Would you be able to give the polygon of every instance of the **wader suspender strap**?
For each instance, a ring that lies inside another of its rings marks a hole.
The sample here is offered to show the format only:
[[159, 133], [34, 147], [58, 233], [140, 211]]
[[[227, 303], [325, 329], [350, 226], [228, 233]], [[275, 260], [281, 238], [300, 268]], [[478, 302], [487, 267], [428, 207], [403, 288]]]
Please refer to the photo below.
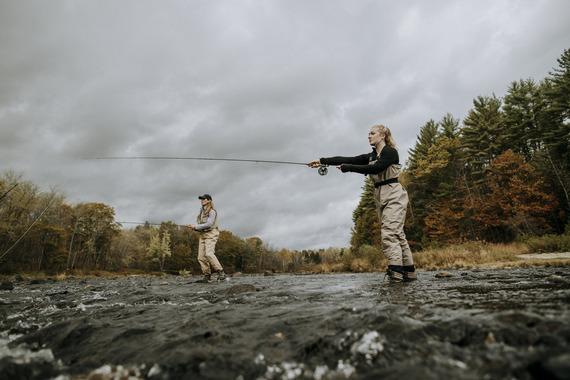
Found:
[[398, 183], [398, 178], [392, 178], [387, 180], [375, 183], [374, 182], [374, 187], [377, 188], [382, 186], [385, 185], [393, 183]]

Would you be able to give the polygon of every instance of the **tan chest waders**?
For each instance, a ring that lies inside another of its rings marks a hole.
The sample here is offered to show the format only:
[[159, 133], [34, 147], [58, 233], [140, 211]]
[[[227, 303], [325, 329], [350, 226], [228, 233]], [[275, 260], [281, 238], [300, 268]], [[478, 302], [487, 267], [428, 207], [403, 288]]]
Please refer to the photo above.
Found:
[[[198, 231], [200, 236], [199, 240], [198, 255], [198, 261], [205, 276], [210, 276], [212, 272], [212, 268], [216, 272], [223, 271], [223, 268], [215, 255], [215, 246], [219, 237], [218, 214], [216, 210], [212, 209], [212, 211], [216, 212], [216, 216], [212, 227], [208, 229]], [[207, 222], [209, 215], [202, 213], [197, 219], [198, 224], [203, 224]]]
[[[396, 267], [403, 272], [403, 267], [413, 267], [413, 259], [404, 231], [404, 226], [408, 202], [408, 195], [406, 189], [397, 181], [401, 171], [401, 165], [394, 164], [380, 174], [375, 174], [370, 176], [374, 182], [375, 186], [374, 196], [377, 212], [381, 225], [382, 243], [383, 253], [387, 257], [389, 267]], [[371, 160], [370, 165], [376, 162]]]

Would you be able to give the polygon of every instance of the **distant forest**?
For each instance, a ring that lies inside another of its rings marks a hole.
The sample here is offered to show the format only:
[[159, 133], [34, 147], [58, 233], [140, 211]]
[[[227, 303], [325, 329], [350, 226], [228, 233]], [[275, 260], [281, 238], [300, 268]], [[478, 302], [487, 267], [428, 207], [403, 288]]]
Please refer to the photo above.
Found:
[[[466, 118], [462, 122], [449, 113], [438, 122], [430, 119], [421, 129], [400, 180], [409, 193], [410, 203], [406, 225], [407, 236], [414, 251], [434, 247], [473, 241], [497, 243], [509, 243], [525, 237], [569, 233], [570, 191], [569, 153], [570, 149], [570, 48], [557, 60], [558, 64], [544, 80], [522, 79], [511, 83], [504, 98], [495, 95], [477, 96]], [[127, 229], [115, 220], [114, 208], [100, 203], [67, 204], [63, 195], [53, 191], [45, 192], [16, 173], [6, 171], [0, 179], [0, 274], [42, 271], [55, 274], [67, 271], [117, 271], [128, 270], [200, 273], [197, 258], [198, 233], [166, 221], [159, 226], [147, 224]], [[242, 239], [227, 231], [222, 231], [216, 249], [217, 256], [229, 271], [260, 272], [265, 270], [284, 271], [299, 271], [311, 264], [339, 261], [345, 254], [373, 247], [375, 255], [381, 252], [380, 229], [374, 205], [372, 183], [366, 178], [359, 204], [353, 213], [351, 248], [310, 251], [275, 250], [257, 238]]]

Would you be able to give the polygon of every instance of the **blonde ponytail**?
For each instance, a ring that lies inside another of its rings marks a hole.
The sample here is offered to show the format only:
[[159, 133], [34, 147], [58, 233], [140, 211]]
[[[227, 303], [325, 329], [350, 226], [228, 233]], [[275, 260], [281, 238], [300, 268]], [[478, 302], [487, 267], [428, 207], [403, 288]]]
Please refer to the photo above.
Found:
[[[214, 211], [216, 211], [215, 209], [212, 201], [210, 201], [206, 206], [204, 211], [204, 215], [208, 215], [209, 217], [210, 212], [213, 208]], [[200, 212], [198, 216], [199, 220], [202, 216], [203, 209], [201, 206], [200, 211]]]
[[389, 128], [383, 125], [374, 125], [376, 126], [371, 127], [376, 129], [381, 133], [385, 135], [385, 141], [386, 145], [396, 148], [396, 143], [391, 134], [391, 132]]

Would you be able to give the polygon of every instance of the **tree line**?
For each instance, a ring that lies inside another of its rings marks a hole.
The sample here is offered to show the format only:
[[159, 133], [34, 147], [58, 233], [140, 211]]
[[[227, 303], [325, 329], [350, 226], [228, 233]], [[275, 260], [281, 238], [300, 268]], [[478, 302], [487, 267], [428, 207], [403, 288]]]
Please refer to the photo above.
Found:
[[[566, 49], [557, 61], [558, 65], [539, 83], [532, 79], [519, 80], [511, 83], [505, 96], [479, 96], [474, 99], [472, 108], [463, 122], [448, 114], [439, 121], [430, 120], [421, 128], [414, 147], [409, 152], [409, 158], [400, 180], [407, 189], [410, 199], [406, 227], [407, 236], [413, 249], [417, 250], [440, 244], [455, 244], [470, 241], [508, 243], [524, 237], [569, 232], [570, 190], [569, 152], [570, 148], [570, 49]], [[353, 249], [365, 245], [380, 246], [380, 228], [375, 209], [373, 197], [374, 188], [372, 182], [367, 178], [359, 204], [353, 214], [354, 225], [351, 243]]]
[[[102, 203], [81, 203], [74, 205], [66, 204], [64, 196], [54, 191], [45, 192], [31, 182], [8, 170], [0, 179], [0, 274], [42, 271], [51, 274], [62, 273], [66, 271], [132, 271], [178, 273], [182, 272], [201, 273], [197, 258], [199, 236], [197, 232], [169, 221], [156, 225], [147, 223], [131, 228], [126, 228], [116, 221], [114, 208]], [[229, 231], [222, 230], [216, 247], [216, 254], [228, 272], [301, 271], [324, 260], [338, 260], [343, 251], [337, 249], [300, 251], [283, 249], [279, 250], [269, 247], [256, 237], [244, 239], [236, 236]]]
[[[550, 75], [538, 83], [531, 79], [512, 82], [504, 97], [478, 95], [466, 118], [461, 122], [448, 113], [438, 122], [430, 119], [421, 129], [400, 180], [408, 190], [410, 200], [405, 229], [413, 251], [435, 246], [473, 241], [500, 243], [511, 242], [522, 237], [569, 233], [570, 191], [569, 157], [570, 139], [570, 49], [564, 51]], [[56, 274], [65, 271], [113, 271], [130, 270], [198, 273], [198, 233], [170, 222], [153, 225], [148, 223], [128, 229], [116, 222], [114, 208], [101, 203], [67, 204], [63, 195], [53, 190], [44, 191], [15, 173], [7, 171], [0, 179], [0, 274], [40, 271]], [[380, 228], [374, 204], [372, 182], [366, 178], [360, 202], [353, 213], [351, 249], [303, 250], [273, 249], [256, 237], [244, 239], [222, 230], [215, 252], [227, 271], [260, 272], [267, 270], [295, 272], [308, 269], [315, 265], [347, 264], [341, 267], [351, 271], [358, 259], [377, 265], [381, 248]]]

